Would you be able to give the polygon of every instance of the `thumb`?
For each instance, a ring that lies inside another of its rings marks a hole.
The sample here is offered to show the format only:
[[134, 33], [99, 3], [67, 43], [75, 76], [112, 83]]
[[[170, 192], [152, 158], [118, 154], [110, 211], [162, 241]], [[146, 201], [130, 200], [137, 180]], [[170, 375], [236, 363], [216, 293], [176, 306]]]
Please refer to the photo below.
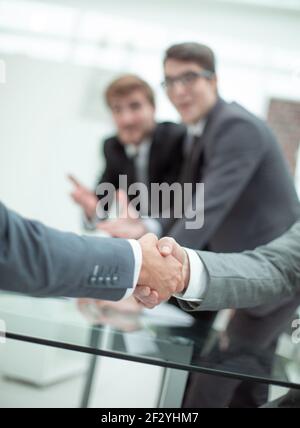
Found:
[[166, 257], [170, 255], [173, 255], [179, 262], [183, 263], [185, 259], [185, 252], [175, 240], [174, 238], [169, 237], [165, 237], [161, 239], [160, 239], [157, 245], [159, 250], [161, 254], [162, 255]]

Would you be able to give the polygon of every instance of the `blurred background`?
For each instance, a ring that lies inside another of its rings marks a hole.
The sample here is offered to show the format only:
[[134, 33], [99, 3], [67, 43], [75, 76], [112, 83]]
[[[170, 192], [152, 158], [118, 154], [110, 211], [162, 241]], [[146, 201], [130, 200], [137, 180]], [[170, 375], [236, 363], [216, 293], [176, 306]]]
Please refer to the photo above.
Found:
[[236, 100], [261, 117], [268, 119], [284, 147], [293, 169], [295, 169], [300, 138], [300, 0], [185, 0], [153, 0], [141, 3], [135, 0], [111, 0], [107, 2], [100, 0], [18, 1], [14, 0], [2, 1], [0, 3], [0, 62], [1, 66], [0, 103], [0, 189], [1, 199], [24, 215], [38, 218], [57, 228], [77, 230], [80, 219], [79, 211], [68, 197], [69, 189], [65, 174], [72, 172], [87, 185], [93, 186], [101, 163], [99, 142], [112, 131], [112, 123], [102, 98], [104, 88], [111, 79], [124, 72], [134, 72], [148, 80], [156, 90], [158, 105], [158, 120], [177, 119], [177, 115], [160, 86], [162, 78], [162, 54], [171, 43], [191, 40], [206, 43], [214, 49], [217, 56], [221, 95], [228, 100]]
[[[81, 212], [69, 198], [70, 186], [66, 178], [68, 173], [74, 173], [83, 183], [92, 188], [103, 161], [100, 148], [101, 141], [113, 131], [113, 124], [103, 100], [104, 89], [113, 78], [125, 72], [132, 72], [146, 79], [154, 87], [157, 97], [157, 119], [179, 121], [179, 117], [159, 85], [163, 78], [162, 59], [165, 48], [176, 42], [195, 41], [208, 44], [217, 54], [220, 93], [227, 101], [234, 100], [269, 122], [283, 147], [296, 181], [297, 188], [300, 189], [300, 162], [298, 162], [300, 137], [300, 0], [152, 0], [141, 2], [137, 0], [45, 0], [35, 1], [0, 0], [0, 193], [2, 202], [26, 216], [39, 219], [51, 226], [66, 230], [81, 231]], [[137, 387], [128, 395], [128, 380], [133, 376], [153, 382], [162, 375], [158, 368], [144, 368], [137, 377], [138, 366], [111, 360], [102, 366], [101, 391], [105, 391], [103, 406], [115, 405], [142, 406], [151, 406], [157, 398], [149, 386], [148, 394], [141, 397]], [[74, 379], [66, 386], [51, 387], [41, 395], [39, 390], [29, 389], [21, 384], [0, 383], [0, 405], [25, 405], [24, 394], [28, 405], [78, 406], [83, 379]], [[33, 365], [48, 366], [50, 374], [33, 373], [31, 379], [46, 377], [45, 384], [53, 382], [53, 369], [65, 360], [70, 367], [70, 353], [44, 349], [37, 350], [32, 345], [18, 344], [18, 348], [13, 347], [9, 355], [26, 355], [29, 361], [34, 353]], [[102, 374], [112, 369], [119, 380], [124, 376], [124, 369], [128, 370], [124, 381], [125, 389], [119, 388], [118, 394], [109, 387], [111, 378]], [[59, 303], [53, 303], [53, 313], [44, 315], [52, 318], [60, 311]], [[77, 356], [74, 360], [74, 373], [83, 367]], [[10, 357], [6, 354], [6, 369], [10, 375]], [[29, 369], [20, 367], [20, 373]], [[15, 368], [19, 361], [13, 361]]]

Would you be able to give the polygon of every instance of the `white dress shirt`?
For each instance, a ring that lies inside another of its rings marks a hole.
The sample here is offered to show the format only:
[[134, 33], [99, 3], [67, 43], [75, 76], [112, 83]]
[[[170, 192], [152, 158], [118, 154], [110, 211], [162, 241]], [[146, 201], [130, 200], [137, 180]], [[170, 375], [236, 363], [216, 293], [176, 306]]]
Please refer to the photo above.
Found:
[[203, 119], [198, 122], [198, 123], [190, 125], [188, 125], [188, 134], [193, 136], [195, 137], [199, 137], [203, 134], [207, 121], [206, 119]]
[[189, 283], [184, 293], [180, 294], [175, 294], [175, 298], [189, 302], [192, 304], [194, 303], [198, 304], [202, 301], [204, 296], [207, 289], [208, 281], [208, 276], [204, 265], [201, 259], [196, 251], [188, 249], [185, 249], [189, 259], [190, 267], [190, 276]]
[[132, 288], [127, 289], [126, 293], [125, 294], [121, 300], [122, 300], [126, 299], [132, 295], [137, 285], [141, 270], [142, 264], [142, 250], [140, 244], [135, 240], [128, 240], [129, 244], [130, 244], [133, 251], [135, 263], [134, 274], [134, 276]]
[[126, 145], [124, 146], [126, 154], [129, 159], [133, 159], [134, 163], [135, 170], [135, 174], [138, 182], [145, 183], [148, 187], [149, 179], [148, 173], [149, 165], [149, 161], [151, 146], [152, 145], [151, 140], [148, 138], [142, 141], [139, 145]]

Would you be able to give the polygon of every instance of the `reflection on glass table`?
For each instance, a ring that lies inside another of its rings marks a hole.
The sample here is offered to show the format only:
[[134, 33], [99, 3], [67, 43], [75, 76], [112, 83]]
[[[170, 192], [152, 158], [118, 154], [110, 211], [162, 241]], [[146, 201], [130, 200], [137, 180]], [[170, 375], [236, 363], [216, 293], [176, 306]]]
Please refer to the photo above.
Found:
[[[166, 371], [158, 402], [158, 407], [180, 407], [183, 397], [188, 373], [193, 372], [237, 379], [242, 379], [293, 388], [300, 388], [300, 380], [291, 369], [293, 365], [299, 368], [298, 354], [292, 351], [289, 355], [275, 354], [274, 358], [263, 349], [252, 349], [251, 344], [246, 338], [234, 337], [228, 338], [225, 332], [219, 332], [213, 327], [209, 327], [203, 322], [195, 321], [192, 316], [168, 304], [163, 305], [151, 311], [132, 307], [129, 311], [117, 310], [112, 307], [103, 307], [92, 301], [80, 301], [65, 299], [39, 299], [23, 297], [16, 295], [0, 294], [0, 319], [6, 324], [6, 337], [13, 340], [49, 346], [62, 349], [82, 352], [90, 355], [89, 369], [81, 406], [87, 407], [96, 363], [98, 356], [102, 356], [164, 367]], [[271, 358], [274, 360], [272, 371], [264, 366]]]

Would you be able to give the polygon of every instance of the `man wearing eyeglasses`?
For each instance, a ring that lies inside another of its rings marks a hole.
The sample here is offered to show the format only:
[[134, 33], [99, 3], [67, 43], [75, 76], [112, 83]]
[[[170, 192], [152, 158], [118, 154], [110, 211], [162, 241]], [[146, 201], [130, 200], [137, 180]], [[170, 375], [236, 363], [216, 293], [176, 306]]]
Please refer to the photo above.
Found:
[[[177, 110], [188, 129], [188, 133], [184, 146], [184, 159], [181, 172], [176, 179], [182, 183], [205, 183], [205, 220], [202, 229], [187, 229], [186, 218], [158, 218], [156, 228], [148, 231], [164, 236], [171, 235], [183, 246], [200, 249], [209, 249], [216, 252], [235, 252], [253, 249], [274, 239], [284, 233], [300, 217], [299, 203], [291, 175], [275, 137], [266, 124], [237, 103], [227, 103], [219, 95], [215, 55], [209, 47], [196, 43], [183, 43], [170, 47], [166, 52], [164, 60], [164, 70], [165, 78], [163, 84], [168, 97]], [[110, 226], [114, 231], [118, 229], [117, 221]], [[125, 233], [122, 238], [133, 238]], [[126, 224], [122, 218], [123, 225], [126, 233]], [[128, 227], [133, 222], [129, 218]], [[177, 156], [182, 156], [178, 150]]]
[[[204, 210], [205, 216], [204, 226], [198, 230], [186, 230], [186, 218], [180, 219], [160, 220], [162, 234], [174, 237], [182, 246], [217, 252], [239, 252], [252, 249], [269, 242], [284, 233], [299, 217], [299, 204], [291, 176], [276, 139], [266, 124], [237, 103], [227, 103], [219, 95], [215, 56], [209, 47], [195, 43], [184, 43], [170, 47], [166, 52], [164, 60], [164, 70], [165, 78], [163, 84], [168, 97], [179, 113], [182, 120], [188, 127], [188, 137], [185, 147], [185, 160], [181, 175], [181, 183], [196, 183], [203, 182], [205, 186]], [[258, 406], [267, 400], [267, 388], [263, 386], [250, 387], [242, 383], [226, 380], [226, 385], [216, 378], [210, 381], [210, 387], [206, 388], [204, 378], [199, 374], [193, 376], [184, 405], [188, 407], [202, 407], [205, 403], [198, 398], [200, 389], [207, 391], [205, 405], [244, 407]], [[294, 310], [293, 301], [284, 314], [279, 306], [257, 312], [244, 310], [236, 312], [227, 331], [234, 331], [243, 336], [251, 337], [253, 347], [263, 347], [269, 355], [273, 355], [283, 318], [288, 320]], [[184, 297], [196, 297], [192, 286], [186, 292]], [[214, 315], [207, 313], [204, 317], [212, 322]], [[260, 331], [260, 344], [257, 338], [257, 327]], [[201, 276], [201, 265], [197, 271]], [[256, 360], [252, 364], [260, 364]], [[202, 314], [195, 317], [203, 318]]]
[[[157, 219], [156, 232], [160, 229], [161, 236], [168, 235], [176, 239], [179, 244], [188, 248], [218, 252], [239, 252], [252, 249], [269, 242], [280, 236], [294, 224], [300, 215], [298, 199], [291, 176], [276, 139], [266, 124], [237, 103], [227, 103], [219, 95], [215, 56], [209, 47], [196, 43], [182, 43], [171, 47], [165, 52], [164, 69], [165, 78], [163, 84], [168, 97], [179, 113], [182, 120], [188, 127], [188, 133], [184, 147], [184, 161], [179, 179], [180, 183], [205, 183], [204, 212], [204, 224], [202, 228], [188, 230], [186, 216]], [[253, 347], [262, 346], [271, 357], [267, 369], [271, 368], [271, 360], [278, 336], [284, 319], [288, 319], [294, 310], [292, 303], [283, 315], [280, 307], [259, 312], [238, 311], [231, 321], [229, 330], [252, 338]], [[225, 386], [215, 381], [215, 388], [211, 385], [211, 398], [207, 388], [207, 401], [216, 406], [258, 406], [267, 401], [267, 390], [258, 388], [246, 388], [238, 382], [227, 381], [226, 389], [227, 393], [222, 395], [222, 403], [216, 396], [215, 391], [224, 391]], [[195, 376], [185, 402], [185, 406], [201, 407], [203, 403], [190, 400], [197, 398], [197, 388], [206, 388], [201, 381], [201, 375]], [[201, 290], [191, 280], [191, 284], [182, 297], [187, 300], [197, 298]], [[205, 325], [209, 327], [214, 319], [214, 313], [194, 313], [195, 317], [206, 321]], [[191, 269], [196, 273], [195, 278], [201, 275], [202, 266]], [[260, 344], [257, 338], [256, 331], [258, 324], [260, 331]], [[199, 264], [198, 259], [190, 260], [191, 265]], [[122, 220], [123, 230], [130, 230]], [[116, 230], [118, 220], [110, 226]], [[195, 199], [189, 203], [195, 207]], [[190, 212], [187, 206], [183, 212]], [[252, 364], [260, 364], [254, 360]], [[128, 220], [129, 226], [133, 220]]]
[[299, 216], [299, 204], [292, 179], [275, 138], [266, 124], [237, 103], [227, 103], [219, 95], [215, 55], [209, 47], [195, 43], [185, 43], [171, 46], [166, 52], [164, 60], [164, 70], [165, 78], [163, 83], [168, 97], [179, 113], [183, 122], [188, 126], [189, 140], [186, 145], [185, 163], [181, 178], [183, 182], [203, 182], [205, 186], [205, 224], [196, 234], [194, 230], [186, 230], [184, 221], [172, 221], [168, 224], [162, 223], [163, 233], [168, 232], [183, 245], [202, 249], [206, 247], [212, 251], [221, 252], [241, 251], [254, 248], [279, 236], [293, 224]]

